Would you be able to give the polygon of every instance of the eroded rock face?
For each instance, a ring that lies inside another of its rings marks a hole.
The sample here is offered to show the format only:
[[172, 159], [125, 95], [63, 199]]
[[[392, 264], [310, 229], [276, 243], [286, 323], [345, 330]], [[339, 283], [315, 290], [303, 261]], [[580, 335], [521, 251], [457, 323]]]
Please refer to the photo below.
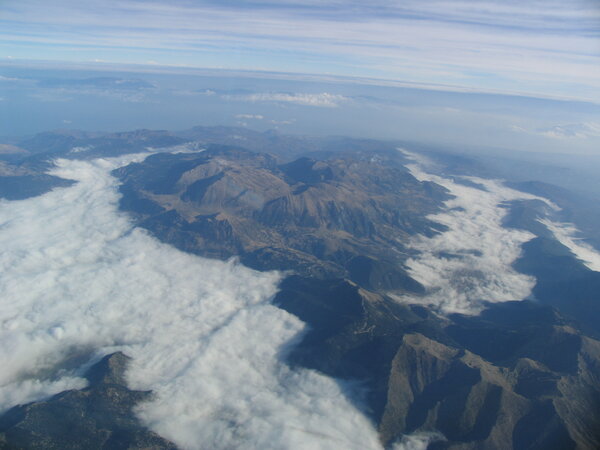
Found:
[[[560, 392], [545, 396], [528, 395], [543, 383], [542, 377], [554, 378], [556, 383], [562, 377], [546, 369], [540, 370], [540, 365], [534, 361], [518, 360], [515, 368], [494, 366], [473, 353], [442, 345], [419, 334], [405, 335], [404, 341], [393, 361], [390, 376], [388, 402], [380, 424], [381, 438], [387, 441], [400, 429], [404, 432], [425, 431], [441, 431], [448, 440], [442, 447], [449, 448], [553, 448], [560, 449], [575, 448], [576, 444], [568, 430], [573, 416], [562, 416], [558, 413], [555, 402], [560, 402]], [[531, 383], [526, 392], [515, 388], [524, 381]], [[592, 435], [596, 430], [587, 428], [587, 436]], [[532, 380], [537, 374], [538, 380]]]
[[175, 445], [142, 426], [131, 410], [136, 404], [149, 398], [152, 393], [145, 391], [134, 391], [126, 387], [124, 375], [129, 357], [119, 352], [107, 356], [90, 368], [86, 374], [89, 384], [86, 389], [65, 391], [46, 400], [13, 407], [0, 417], [0, 448], [15, 449], [176, 449]]

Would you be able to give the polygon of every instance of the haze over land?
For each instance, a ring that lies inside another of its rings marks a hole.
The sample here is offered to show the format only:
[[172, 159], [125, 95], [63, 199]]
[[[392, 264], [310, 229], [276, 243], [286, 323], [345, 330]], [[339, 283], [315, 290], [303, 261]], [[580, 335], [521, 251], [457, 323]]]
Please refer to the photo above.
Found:
[[551, 0], [522, 3], [491, 1], [472, 3], [446, 1], [397, 3], [388, 1], [262, 2], [146, 2], [80, 2], [65, 0], [49, 4], [35, 0], [10, 0], [2, 4], [0, 40], [0, 135], [15, 136], [59, 128], [112, 131], [140, 128], [183, 129], [198, 125], [240, 125], [261, 130], [273, 128], [292, 133], [417, 140], [480, 152], [496, 149], [595, 155], [600, 147], [600, 55], [598, 49], [599, 9], [596, 1], [579, 0], [567, 3]]

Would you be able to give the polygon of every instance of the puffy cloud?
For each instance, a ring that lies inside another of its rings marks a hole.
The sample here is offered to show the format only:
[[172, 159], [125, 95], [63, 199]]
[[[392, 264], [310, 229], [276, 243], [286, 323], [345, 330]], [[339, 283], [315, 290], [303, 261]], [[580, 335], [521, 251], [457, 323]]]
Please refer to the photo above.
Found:
[[446, 202], [445, 212], [430, 216], [431, 220], [447, 226], [448, 230], [432, 237], [419, 236], [412, 241], [410, 246], [419, 253], [406, 262], [410, 274], [427, 288], [426, 296], [403, 296], [398, 298], [403, 301], [431, 304], [447, 314], [455, 312], [473, 314], [481, 311], [484, 302], [498, 302], [523, 299], [529, 296], [534, 285], [534, 278], [516, 272], [511, 266], [521, 253], [521, 245], [534, 237], [530, 232], [505, 228], [501, 224], [508, 210], [501, 205], [514, 200], [541, 198], [505, 187], [498, 181], [465, 176], [466, 184], [426, 172], [421, 168], [427, 162], [413, 153], [403, 151], [416, 162], [407, 166], [413, 175], [420, 181], [432, 181], [445, 187], [454, 197]]
[[42, 398], [67, 388], [82, 388], [81, 369], [68, 369], [67, 360], [96, 358], [119, 349], [134, 358], [127, 377], [130, 388], [154, 390], [156, 399], [139, 406], [138, 413], [143, 422], [183, 448], [379, 448], [374, 426], [344, 395], [356, 388], [308, 370], [292, 370], [282, 362], [283, 356], [304, 328], [299, 320], [269, 303], [281, 276], [276, 272], [259, 273], [244, 267], [233, 260], [225, 262], [210, 260], [184, 253], [159, 242], [142, 230], [133, 227], [126, 215], [118, 211], [117, 182], [110, 174], [111, 169], [143, 157], [130, 156], [117, 159], [88, 161], [59, 160], [53, 174], [78, 181], [75, 185], [22, 201], [0, 201], [0, 272], [0, 299], [0, 333], [3, 368], [0, 374], [0, 406], [3, 410], [15, 404]]

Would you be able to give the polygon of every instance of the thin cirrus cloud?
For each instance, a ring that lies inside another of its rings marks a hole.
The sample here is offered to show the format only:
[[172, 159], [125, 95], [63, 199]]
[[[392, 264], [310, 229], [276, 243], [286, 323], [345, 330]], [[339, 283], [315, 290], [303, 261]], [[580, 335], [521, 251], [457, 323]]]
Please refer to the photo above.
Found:
[[373, 2], [340, 1], [308, 2], [169, 2], [77, 2], [66, 0], [48, 4], [39, 0], [9, 0], [4, 7], [0, 41], [17, 49], [21, 57], [40, 58], [47, 54], [55, 58], [105, 59], [116, 62], [158, 62], [162, 64], [287, 71], [382, 77], [429, 83], [454, 84], [482, 90], [506, 90], [600, 101], [597, 93], [600, 87], [600, 47], [598, 43], [600, 8], [592, 1], [559, 2], [552, 0], [521, 2], [486, 1], [477, 3], [456, 1], [406, 2], [377, 1]]
[[62, 362], [75, 355], [84, 358], [121, 350], [133, 358], [127, 377], [130, 388], [155, 391], [154, 399], [138, 407], [137, 414], [148, 427], [185, 448], [257, 448], [380, 449], [376, 432], [369, 420], [343, 395], [354, 388], [308, 370], [290, 369], [281, 359], [287, 347], [304, 330], [301, 321], [269, 303], [281, 276], [275, 272], [258, 273], [235, 263], [210, 260], [186, 254], [156, 240], [140, 229], [133, 228], [127, 217], [118, 211], [117, 180], [110, 175], [111, 169], [143, 157], [129, 156], [117, 159], [89, 161], [61, 160], [53, 174], [78, 181], [73, 186], [21, 201], [0, 201], [0, 241], [3, 249], [0, 259], [0, 297], [7, 300], [0, 311], [0, 357], [5, 364], [0, 376], [0, 410], [85, 385], [79, 371], [65, 370]]

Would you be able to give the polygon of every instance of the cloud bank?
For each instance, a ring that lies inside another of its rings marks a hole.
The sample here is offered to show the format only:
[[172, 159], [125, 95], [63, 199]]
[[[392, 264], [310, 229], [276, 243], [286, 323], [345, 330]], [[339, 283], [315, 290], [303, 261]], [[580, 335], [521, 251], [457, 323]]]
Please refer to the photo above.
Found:
[[535, 283], [534, 278], [516, 272], [511, 266], [521, 253], [521, 245], [534, 237], [531, 233], [520, 230], [504, 228], [501, 223], [508, 211], [500, 205], [515, 200], [541, 198], [505, 187], [499, 181], [470, 177], [466, 178], [468, 185], [425, 172], [422, 168], [427, 161], [413, 153], [403, 151], [416, 162], [406, 166], [419, 181], [432, 181], [446, 188], [454, 198], [446, 202], [446, 211], [430, 216], [431, 220], [447, 226], [449, 230], [428, 238], [420, 235], [411, 242], [410, 247], [418, 252], [418, 256], [410, 258], [406, 264], [410, 274], [427, 288], [426, 296], [401, 296], [399, 300], [432, 305], [445, 313], [456, 313], [475, 314], [483, 309], [483, 302], [498, 302], [523, 299], [529, 296]]
[[584, 241], [577, 237], [579, 231], [573, 224], [567, 223], [560, 223], [545, 219], [538, 220], [551, 231], [559, 242], [565, 246], [588, 268], [595, 271], [600, 271], [600, 253]]
[[144, 423], [183, 448], [256, 448], [375, 449], [380, 447], [372, 424], [346, 398], [341, 391], [352, 388], [309, 370], [292, 370], [281, 362], [287, 348], [304, 328], [300, 321], [269, 303], [280, 279], [278, 272], [259, 273], [232, 262], [213, 261], [186, 254], [155, 240], [141, 229], [133, 228], [126, 215], [118, 212], [117, 183], [109, 171], [141, 156], [88, 162], [59, 160], [53, 174], [79, 181], [72, 186], [19, 202], [0, 201], [0, 243], [3, 249], [0, 259], [0, 329], [2, 370], [0, 374], [0, 409], [41, 398], [65, 389], [82, 387], [81, 369], [68, 369], [67, 361], [88, 361], [119, 349], [134, 358], [127, 379], [131, 389], [152, 389], [157, 397], [136, 410]]

